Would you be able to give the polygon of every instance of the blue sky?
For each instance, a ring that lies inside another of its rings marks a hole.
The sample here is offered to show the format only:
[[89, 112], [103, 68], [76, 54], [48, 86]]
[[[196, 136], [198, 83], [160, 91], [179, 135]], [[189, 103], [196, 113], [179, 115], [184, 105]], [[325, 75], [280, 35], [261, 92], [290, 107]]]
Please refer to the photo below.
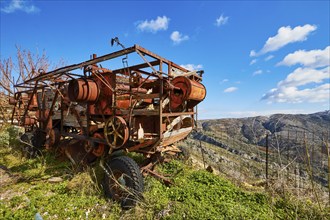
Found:
[[34, 52], [45, 50], [50, 60], [55, 63], [62, 59], [68, 64], [76, 63], [89, 59], [90, 54], [95, 53], [101, 55], [109, 53], [120, 48], [110, 46], [110, 38], [117, 36], [126, 47], [138, 44], [164, 57], [184, 66], [205, 71], [203, 82], [207, 89], [207, 98], [199, 105], [199, 118], [205, 119], [231, 117], [244, 117], [277, 113], [308, 113], [329, 110], [330, 82], [329, 63], [330, 58], [329, 1], [160, 1], [35, 1], [1, 0], [1, 21], [0, 50], [1, 60], [15, 55], [15, 44]]

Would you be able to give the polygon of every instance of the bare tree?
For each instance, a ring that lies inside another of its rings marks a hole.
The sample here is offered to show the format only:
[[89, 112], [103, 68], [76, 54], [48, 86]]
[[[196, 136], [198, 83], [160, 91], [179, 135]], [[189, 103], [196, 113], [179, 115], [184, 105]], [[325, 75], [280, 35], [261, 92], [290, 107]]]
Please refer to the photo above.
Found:
[[[0, 120], [5, 121], [7, 120], [7, 116], [5, 116], [11, 106], [8, 105], [8, 99], [14, 95], [16, 91], [14, 85], [23, 82], [42, 73], [47, 72], [50, 66], [50, 63], [44, 49], [40, 55], [38, 49], [36, 53], [33, 53], [29, 50], [21, 49], [21, 46], [16, 46], [16, 55], [15, 58], [9, 57], [0, 61], [0, 98], [1, 102], [0, 109]], [[60, 61], [54, 68], [56, 68], [62, 65], [64, 61]]]

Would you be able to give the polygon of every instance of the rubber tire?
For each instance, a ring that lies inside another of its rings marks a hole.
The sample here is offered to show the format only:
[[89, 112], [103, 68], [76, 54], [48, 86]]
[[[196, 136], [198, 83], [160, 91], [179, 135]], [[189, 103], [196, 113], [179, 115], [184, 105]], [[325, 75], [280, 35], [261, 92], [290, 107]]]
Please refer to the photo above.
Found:
[[[120, 156], [109, 160], [106, 164], [106, 168], [108, 173], [105, 172], [104, 181], [104, 187], [105, 195], [110, 198], [114, 199], [120, 202], [123, 209], [129, 209], [135, 206], [137, 201], [139, 201], [142, 197], [142, 193], [144, 189], [143, 177], [141, 173], [138, 165], [132, 158], [125, 156]], [[122, 191], [124, 195], [116, 199], [112, 188], [114, 185], [112, 178], [107, 174], [109, 173], [111, 175], [118, 172], [124, 174], [125, 187], [132, 193], [130, 194]]]
[[30, 144], [30, 145], [22, 143], [22, 147], [21, 149], [23, 156], [24, 157], [28, 159], [35, 158], [37, 155], [36, 149], [31, 147], [32, 143], [33, 134], [31, 133], [25, 133], [19, 138], [23, 141]]

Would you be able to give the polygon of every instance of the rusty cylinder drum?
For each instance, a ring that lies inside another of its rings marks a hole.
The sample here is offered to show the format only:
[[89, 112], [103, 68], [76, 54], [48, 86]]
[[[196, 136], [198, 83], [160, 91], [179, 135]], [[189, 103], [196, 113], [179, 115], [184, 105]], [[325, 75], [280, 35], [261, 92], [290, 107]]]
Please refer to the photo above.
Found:
[[71, 80], [68, 86], [68, 94], [71, 101], [78, 102], [96, 102], [98, 98], [99, 94], [99, 91], [97, 83], [94, 80], [90, 79], [73, 79], [75, 80]]
[[206, 90], [203, 84], [200, 83], [196, 81], [191, 80], [186, 77], [182, 76], [181, 76], [174, 78], [171, 83], [175, 88], [171, 94], [171, 102], [170, 104], [172, 109], [175, 109], [182, 105], [185, 101], [195, 101], [196, 104], [203, 100], [205, 98], [206, 94]]

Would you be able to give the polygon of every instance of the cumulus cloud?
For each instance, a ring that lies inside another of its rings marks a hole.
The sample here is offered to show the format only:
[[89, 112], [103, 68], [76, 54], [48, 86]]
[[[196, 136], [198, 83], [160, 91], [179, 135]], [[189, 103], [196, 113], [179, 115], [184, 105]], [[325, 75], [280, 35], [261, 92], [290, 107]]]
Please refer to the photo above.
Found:
[[175, 43], [173, 44], [178, 44], [182, 42], [183, 41], [189, 40], [189, 36], [188, 35], [184, 35], [177, 31], [175, 31], [170, 35], [170, 39]]
[[321, 103], [328, 102], [330, 98], [330, 86], [329, 82], [330, 76], [330, 45], [323, 50], [319, 50], [317, 49], [308, 51], [302, 50], [289, 54], [280, 62], [276, 65], [286, 65], [284, 66], [301, 65], [287, 76], [285, 79], [278, 82], [277, 87], [270, 90], [265, 94], [263, 95], [262, 99], [271, 103], [276, 102], [298, 103], [305, 102], [309, 102], [313, 103], [317, 102]]
[[269, 37], [262, 49], [259, 52], [255, 52], [253, 49], [250, 53], [251, 57], [260, 55], [265, 54], [269, 52], [275, 51], [283, 47], [288, 44], [296, 42], [301, 42], [307, 40], [308, 35], [317, 29], [316, 25], [305, 24], [307, 25], [294, 27], [293, 29], [289, 26], [279, 28], [277, 33], [278, 34], [272, 37]]
[[276, 65], [278, 65], [292, 66], [298, 64], [302, 65], [306, 67], [320, 67], [329, 66], [330, 64], [330, 46], [328, 46], [323, 50], [319, 50], [321, 49], [315, 50], [306, 51], [304, 50], [299, 50], [289, 54], [280, 62]]
[[7, 13], [8, 14], [13, 13], [17, 11], [22, 11], [29, 14], [36, 13], [40, 11], [40, 9], [34, 5], [30, 1], [16, 0], [11, 0], [7, 6], [1, 8], [1, 12]]
[[[330, 78], [330, 72], [328, 67], [321, 69], [303, 68], [299, 67], [291, 73], [283, 80], [278, 83], [277, 88], [272, 89], [263, 95], [262, 99], [267, 101], [271, 103], [276, 102], [298, 103], [305, 102], [327, 102], [330, 98], [329, 83], [324, 83], [324, 81]], [[306, 87], [300, 90], [300, 88], [298, 88], [302, 86]], [[314, 87], [309, 86], [312, 84]]]
[[229, 17], [226, 17], [222, 15], [220, 17], [216, 19], [216, 21], [215, 25], [219, 27], [223, 25], [227, 24], [227, 23], [229, 19]]
[[319, 70], [315, 69], [307, 68], [301, 68], [299, 67], [293, 72], [289, 74], [285, 80], [279, 82], [278, 85], [281, 87], [295, 87], [305, 85], [312, 83], [320, 83], [324, 81], [326, 79], [330, 78], [330, 74], [329, 69], [328, 67]]
[[204, 67], [200, 64], [194, 65], [196, 64], [184, 64], [180, 65], [180, 66], [188, 70], [193, 71], [198, 70], [203, 68]]
[[239, 88], [235, 87], [230, 87], [226, 89], [225, 88], [224, 93], [230, 93], [235, 91]]
[[138, 30], [143, 31], [155, 33], [158, 31], [163, 30], [167, 30], [169, 24], [170, 18], [169, 18], [165, 16], [161, 16], [163, 17], [158, 16], [155, 20], [147, 20], [139, 22], [138, 21], [137, 28]]
[[262, 74], [264, 72], [261, 70], [256, 70], [253, 74], [253, 76]]
[[312, 88], [300, 89], [300, 90], [296, 87], [281, 87], [275, 88], [271, 90], [262, 97], [262, 99], [267, 100], [271, 103], [273, 102], [286, 103], [294, 103], [311, 102], [309, 103], [325, 102], [329, 101], [330, 96], [329, 92], [330, 88], [330, 83], [326, 83], [319, 86]]

